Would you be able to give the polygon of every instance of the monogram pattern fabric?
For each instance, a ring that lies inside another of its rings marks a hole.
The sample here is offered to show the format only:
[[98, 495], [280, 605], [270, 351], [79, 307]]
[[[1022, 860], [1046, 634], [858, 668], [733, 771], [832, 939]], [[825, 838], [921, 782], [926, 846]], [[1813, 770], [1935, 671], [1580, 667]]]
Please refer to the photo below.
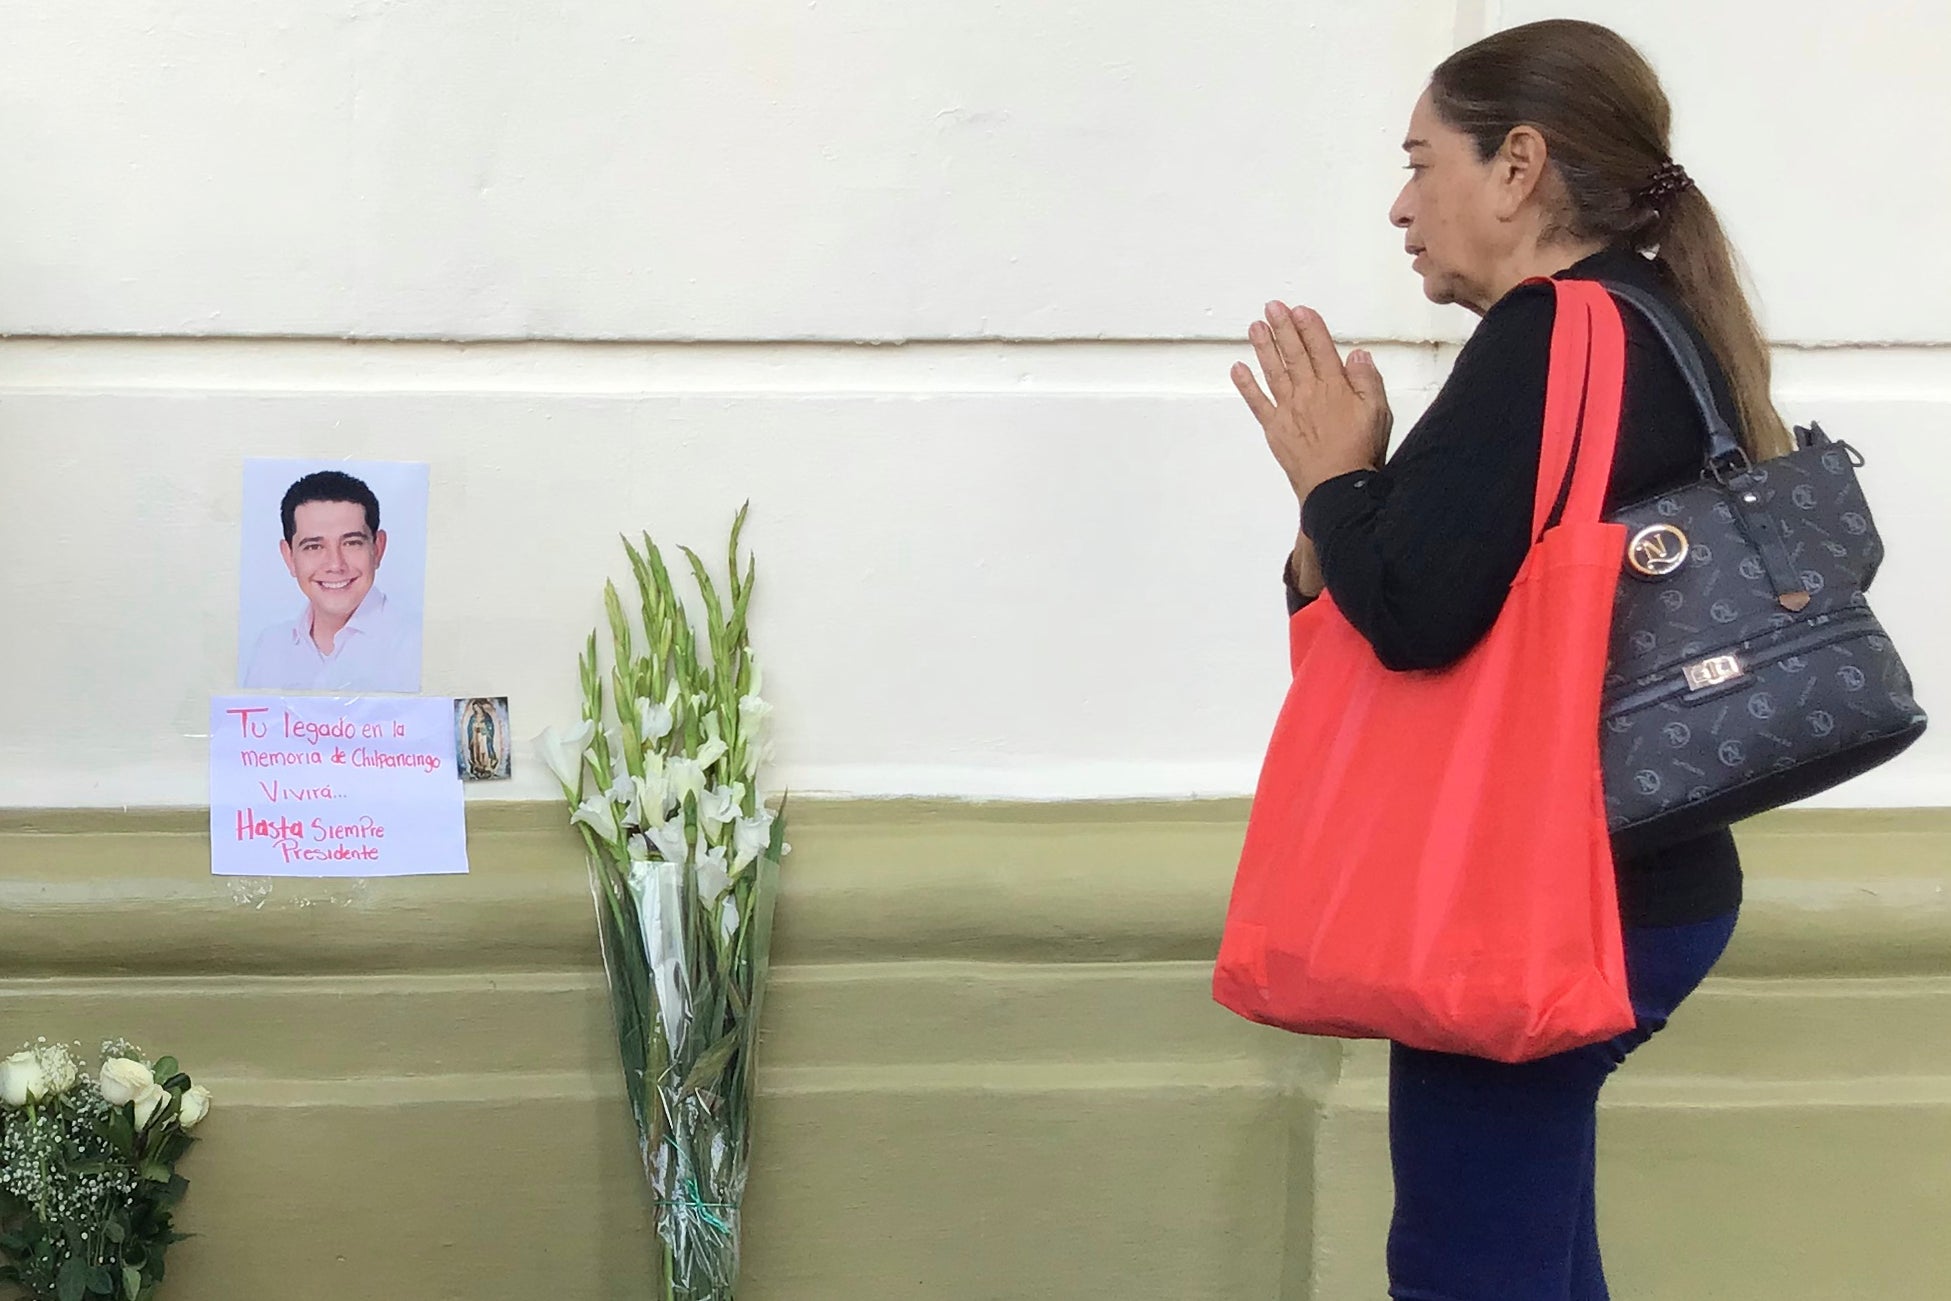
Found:
[[1817, 430], [1801, 431], [1803, 447], [1721, 481], [1713, 477], [1614, 513], [1627, 528], [1629, 550], [1617, 600], [1603, 714], [1602, 751], [1608, 824], [1616, 835], [1661, 824], [1701, 828], [1723, 825], [1845, 779], [1894, 754], [1921, 733], [1926, 722], [1906, 670], [1864, 596], [1883, 559], [1883, 547], [1854, 471], [1861, 458]]

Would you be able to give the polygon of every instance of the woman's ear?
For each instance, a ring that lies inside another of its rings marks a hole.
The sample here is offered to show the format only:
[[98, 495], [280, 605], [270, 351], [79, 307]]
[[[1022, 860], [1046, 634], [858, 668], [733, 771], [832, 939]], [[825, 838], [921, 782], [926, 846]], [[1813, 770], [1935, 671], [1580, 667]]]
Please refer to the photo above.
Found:
[[1508, 133], [1494, 163], [1494, 179], [1496, 186], [1496, 214], [1500, 220], [1511, 221], [1539, 189], [1544, 180], [1549, 160], [1548, 146], [1540, 132], [1530, 125], [1518, 125]]

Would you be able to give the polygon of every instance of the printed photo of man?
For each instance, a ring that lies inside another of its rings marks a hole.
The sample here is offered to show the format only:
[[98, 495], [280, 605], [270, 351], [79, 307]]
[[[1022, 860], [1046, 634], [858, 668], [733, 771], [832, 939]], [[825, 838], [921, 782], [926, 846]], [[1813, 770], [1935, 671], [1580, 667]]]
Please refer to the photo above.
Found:
[[296, 617], [264, 628], [248, 658], [241, 685], [247, 689], [413, 692], [419, 690], [421, 649], [419, 621], [394, 611], [376, 581], [388, 548], [378, 499], [365, 481], [336, 469], [306, 474], [288, 487], [280, 504], [283, 564], [306, 602]]

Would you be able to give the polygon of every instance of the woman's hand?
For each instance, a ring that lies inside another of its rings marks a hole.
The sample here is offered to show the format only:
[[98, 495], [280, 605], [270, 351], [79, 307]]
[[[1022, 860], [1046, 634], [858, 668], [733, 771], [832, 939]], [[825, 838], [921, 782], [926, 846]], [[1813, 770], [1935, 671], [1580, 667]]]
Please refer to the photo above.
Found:
[[1267, 305], [1266, 320], [1252, 323], [1248, 334], [1268, 386], [1264, 392], [1246, 363], [1235, 364], [1231, 377], [1262, 428], [1269, 446], [1302, 503], [1316, 485], [1343, 474], [1381, 465], [1393, 423], [1381, 376], [1367, 352], [1354, 351], [1345, 369], [1325, 324], [1317, 313], [1305, 307], [1290, 308], [1276, 300]]

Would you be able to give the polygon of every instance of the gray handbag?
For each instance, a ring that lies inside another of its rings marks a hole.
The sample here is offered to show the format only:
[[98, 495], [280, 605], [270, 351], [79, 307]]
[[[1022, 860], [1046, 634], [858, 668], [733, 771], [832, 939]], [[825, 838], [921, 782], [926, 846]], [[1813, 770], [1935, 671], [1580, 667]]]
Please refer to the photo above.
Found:
[[1628, 853], [1654, 848], [1826, 790], [1899, 754], [1922, 734], [1928, 720], [1914, 698], [1910, 676], [1865, 598], [1884, 550], [1855, 473], [1862, 456], [1815, 425], [1796, 431], [1796, 451], [1751, 465], [1716, 403], [1693, 339], [1663, 303], [1633, 286], [1607, 284], [1614, 296], [1644, 316], [1679, 366], [1707, 428], [1705, 471], [1697, 481], [1613, 513], [1628, 532], [1602, 709], [1601, 751], [1608, 825], [1616, 846]]

